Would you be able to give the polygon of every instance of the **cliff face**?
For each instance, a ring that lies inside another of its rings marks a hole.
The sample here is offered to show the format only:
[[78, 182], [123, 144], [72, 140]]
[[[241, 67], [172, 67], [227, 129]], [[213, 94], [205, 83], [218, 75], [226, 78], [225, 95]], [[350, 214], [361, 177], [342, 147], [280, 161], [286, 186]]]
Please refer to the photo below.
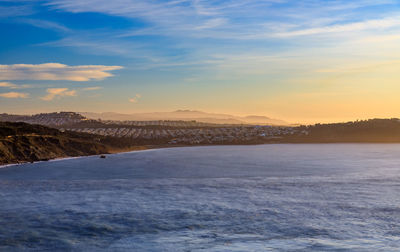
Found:
[[7, 164], [21, 162], [29, 162], [52, 159], [54, 158], [75, 156], [92, 155], [104, 153], [108, 153], [108, 146], [101, 142], [101, 139], [94, 135], [65, 132], [60, 132], [59, 130], [37, 125], [31, 125], [24, 123], [18, 123], [0, 122], [0, 164]]

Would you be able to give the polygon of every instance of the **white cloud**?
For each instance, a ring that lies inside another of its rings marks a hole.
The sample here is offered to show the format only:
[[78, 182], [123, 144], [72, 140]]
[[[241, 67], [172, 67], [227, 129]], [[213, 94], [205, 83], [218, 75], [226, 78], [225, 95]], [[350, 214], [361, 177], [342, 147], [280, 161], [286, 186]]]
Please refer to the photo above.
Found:
[[142, 96], [140, 95], [142, 94], [136, 94], [134, 97], [129, 99], [129, 102], [133, 103], [137, 103]]
[[28, 85], [19, 85], [9, 82], [0, 82], [0, 87], [3, 87], [11, 89], [18, 89], [29, 88], [32, 86]]
[[74, 96], [76, 96], [76, 90], [70, 90], [67, 88], [50, 88], [46, 90], [48, 94], [46, 96], [42, 97], [41, 98], [41, 99], [46, 101], [50, 101], [57, 97]]
[[44, 64], [24, 64], [4, 65], [0, 65], [0, 80], [57, 80], [80, 81], [101, 80], [105, 78], [113, 76], [109, 71], [118, 70], [123, 68], [120, 66], [88, 65], [70, 66], [58, 63], [46, 63]]
[[29, 97], [29, 94], [27, 93], [11, 92], [7, 92], [9, 93], [0, 93], [0, 97], [9, 98], [25, 98]]

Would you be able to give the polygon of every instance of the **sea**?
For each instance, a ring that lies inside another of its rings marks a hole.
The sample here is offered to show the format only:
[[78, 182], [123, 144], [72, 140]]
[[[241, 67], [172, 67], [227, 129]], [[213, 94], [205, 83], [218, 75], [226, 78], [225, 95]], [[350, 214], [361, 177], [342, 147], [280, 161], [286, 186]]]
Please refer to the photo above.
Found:
[[108, 155], [105, 159], [94, 156], [10, 166], [0, 168], [0, 251], [375, 251], [400, 251], [400, 144], [271, 144], [269, 145], [186, 147], [169, 148]]

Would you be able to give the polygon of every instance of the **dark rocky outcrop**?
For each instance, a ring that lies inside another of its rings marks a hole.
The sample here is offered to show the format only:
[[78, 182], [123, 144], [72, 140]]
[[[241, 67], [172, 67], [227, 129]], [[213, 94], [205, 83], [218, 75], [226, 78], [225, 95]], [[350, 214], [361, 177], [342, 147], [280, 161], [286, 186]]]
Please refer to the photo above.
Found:
[[115, 145], [112, 139], [96, 135], [72, 132], [62, 132], [56, 129], [38, 125], [33, 125], [22, 123], [0, 122], [0, 164], [6, 164], [22, 162], [29, 162], [40, 161], [63, 157], [68, 157], [90, 155], [108, 153]]

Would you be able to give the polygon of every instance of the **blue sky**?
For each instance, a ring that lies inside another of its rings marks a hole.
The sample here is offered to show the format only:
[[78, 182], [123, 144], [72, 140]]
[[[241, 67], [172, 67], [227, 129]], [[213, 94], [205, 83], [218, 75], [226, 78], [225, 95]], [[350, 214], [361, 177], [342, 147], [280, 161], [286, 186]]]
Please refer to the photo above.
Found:
[[311, 122], [398, 116], [400, 105], [395, 96], [399, 90], [400, 22], [400, 1], [394, 0], [371, 1], [367, 0], [344, 1], [340, 0], [315, 1], [258, 0], [224, 1], [181, 0], [160, 1], [140, 0], [42, 0], [0, 0], [0, 101], [2, 112], [23, 113], [62, 110], [85, 111], [113, 111], [126, 113], [183, 109], [193, 109], [236, 114], [260, 114], [294, 121]]

